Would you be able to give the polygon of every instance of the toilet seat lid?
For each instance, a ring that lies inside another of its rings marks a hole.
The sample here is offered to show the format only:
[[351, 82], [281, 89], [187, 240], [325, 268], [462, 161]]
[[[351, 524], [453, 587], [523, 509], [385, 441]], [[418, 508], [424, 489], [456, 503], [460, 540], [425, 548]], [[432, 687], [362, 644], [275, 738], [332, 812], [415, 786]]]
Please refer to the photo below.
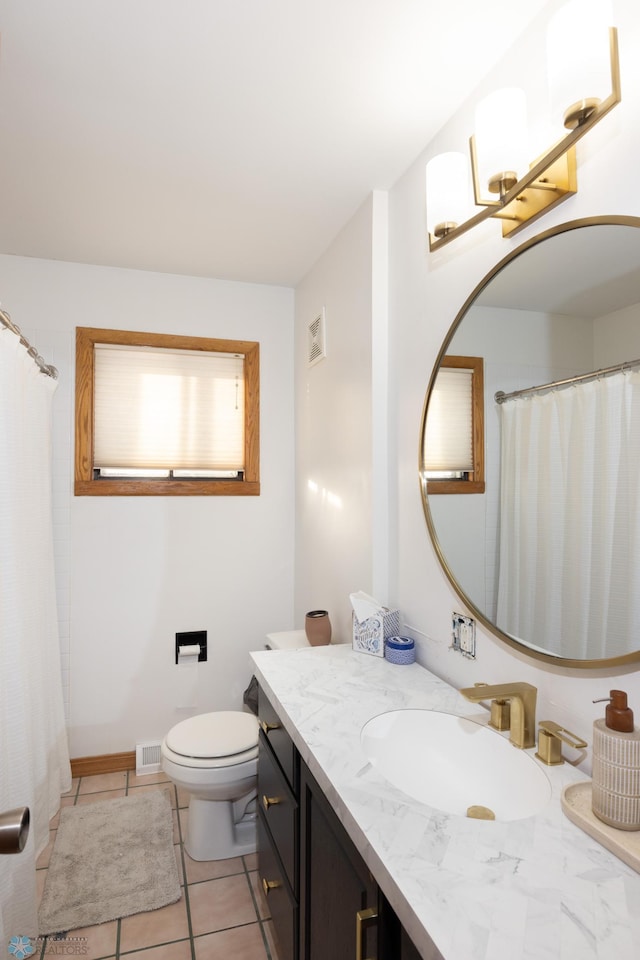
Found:
[[169, 731], [166, 738], [167, 747], [175, 753], [186, 757], [205, 758], [227, 757], [246, 752], [258, 744], [258, 720], [253, 714], [236, 711], [223, 711], [198, 715], [180, 722]]

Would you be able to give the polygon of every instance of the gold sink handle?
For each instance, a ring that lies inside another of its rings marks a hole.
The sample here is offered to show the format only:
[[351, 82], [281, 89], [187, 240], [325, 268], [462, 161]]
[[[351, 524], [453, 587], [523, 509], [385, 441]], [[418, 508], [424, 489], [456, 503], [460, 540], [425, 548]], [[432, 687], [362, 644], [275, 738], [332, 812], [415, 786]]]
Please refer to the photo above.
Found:
[[586, 742], [554, 721], [539, 721], [538, 749], [535, 756], [547, 765], [558, 765], [564, 762], [561, 743], [565, 743], [575, 749], [583, 749], [587, 747]]
[[489, 726], [499, 731], [510, 730], [511, 712], [510, 701], [506, 699], [502, 698], [500, 699], [495, 699], [491, 701]]

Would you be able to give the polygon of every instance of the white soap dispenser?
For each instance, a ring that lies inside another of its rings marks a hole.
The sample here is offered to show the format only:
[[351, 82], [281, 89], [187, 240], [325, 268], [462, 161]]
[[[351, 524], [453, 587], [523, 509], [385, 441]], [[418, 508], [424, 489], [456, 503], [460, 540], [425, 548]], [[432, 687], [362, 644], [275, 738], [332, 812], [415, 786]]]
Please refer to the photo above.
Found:
[[604, 718], [594, 721], [593, 740], [592, 804], [593, 813], [606, 824], [627, 831], [640, 830], [640, 729], [634, 728], [633, 712], [628, 706], [626, 692], [619, 690], [611, 690], [608, 704]]

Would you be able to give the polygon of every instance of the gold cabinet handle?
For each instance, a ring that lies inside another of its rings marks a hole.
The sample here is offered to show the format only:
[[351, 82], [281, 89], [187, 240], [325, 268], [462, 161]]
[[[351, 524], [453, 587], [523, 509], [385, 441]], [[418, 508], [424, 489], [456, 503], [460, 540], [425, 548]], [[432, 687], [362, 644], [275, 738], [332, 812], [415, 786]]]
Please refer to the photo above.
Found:
[[278, 888], [282, 886], [281, 882], [277, 881], [270, 881], [262, 877], [262, 886], [265, 896], [268, 896], [271, 890]]
[[282, 802], [282, 798], [278, 797], [268, 797], [265, 795], [263, 795], [262, 800], [265, 811], [268, 811], [271, 806], [279, 804]]
[[363, 956], [364, 936], [366, 929], [374, 924], [378, 918], [378, 914], [376, 908], [370, 908], [356, 912], [356, 960], [366, 960]]
[[263, 720], [260, 720], [260, 725], [266, 736], [272, 730], [281, 729], [282, 724], [278, 723], [269, 723]]

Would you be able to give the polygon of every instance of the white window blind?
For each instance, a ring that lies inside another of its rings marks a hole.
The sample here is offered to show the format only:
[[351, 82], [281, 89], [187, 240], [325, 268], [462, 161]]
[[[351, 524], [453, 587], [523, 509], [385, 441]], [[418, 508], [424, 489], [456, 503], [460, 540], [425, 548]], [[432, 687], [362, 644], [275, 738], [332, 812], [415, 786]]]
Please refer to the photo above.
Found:
[[237, 354], [224, 354], [151, 347], [135, 347], [95, 343], [94, 424], [94, 468], [165, 469], [188, 471], [238, 471], [244, 469], [244, 357]]
[[473, 471], [473, 424], [472, 401], [473, 370], [461, 368], [442, 368], [438, 373], [430, 396], [425, 436], [423, 469], [428, 472], [436, 471], [449, 473]]

